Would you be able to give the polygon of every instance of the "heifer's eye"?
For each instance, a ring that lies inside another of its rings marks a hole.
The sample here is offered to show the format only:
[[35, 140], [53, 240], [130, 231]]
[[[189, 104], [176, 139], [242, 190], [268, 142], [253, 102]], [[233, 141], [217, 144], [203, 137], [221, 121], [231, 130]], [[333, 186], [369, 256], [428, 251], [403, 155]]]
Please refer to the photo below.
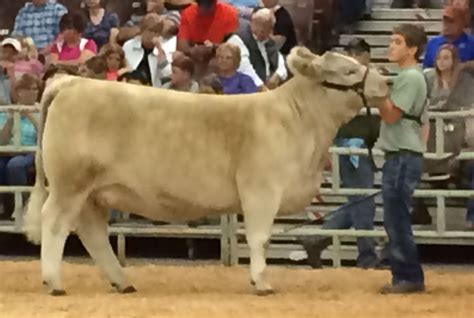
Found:
[[354, 75], [358, 72], [355, 70], [350, 70], [345, 74], [347, 75], [351, 76], [349, 75]]

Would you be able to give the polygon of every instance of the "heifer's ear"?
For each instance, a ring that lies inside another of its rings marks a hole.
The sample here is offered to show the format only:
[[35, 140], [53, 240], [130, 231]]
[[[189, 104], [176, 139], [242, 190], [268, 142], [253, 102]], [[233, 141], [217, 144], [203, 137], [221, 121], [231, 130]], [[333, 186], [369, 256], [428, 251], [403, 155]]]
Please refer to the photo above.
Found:
[[288, 57], [287, 62], [288, 66], [293, 74], [298, 74], [304, 76], [313, 78], [317, 78], [321, 76], [322, 67], [321, 66], [321, 57], [313, 54], [306, 48], [302, 47], [295, 47], [291, 52]]

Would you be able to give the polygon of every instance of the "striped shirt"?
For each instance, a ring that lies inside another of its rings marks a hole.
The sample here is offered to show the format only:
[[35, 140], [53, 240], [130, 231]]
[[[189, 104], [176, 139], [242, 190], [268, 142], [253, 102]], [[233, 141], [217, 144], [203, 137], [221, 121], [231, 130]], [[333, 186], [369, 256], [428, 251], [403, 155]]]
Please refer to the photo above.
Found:
[[36, 6], [29, 2], [20, 10], [16, 17], [12, 36], [25, 37], [31, 37], [33, 40], [36, 47], [42, 49], [54, 41], [59, 32], [59, 22], [61, 18], [67, 11], [66, 7], [58, 3], [54, 0], [50, 0], [44, 5]]

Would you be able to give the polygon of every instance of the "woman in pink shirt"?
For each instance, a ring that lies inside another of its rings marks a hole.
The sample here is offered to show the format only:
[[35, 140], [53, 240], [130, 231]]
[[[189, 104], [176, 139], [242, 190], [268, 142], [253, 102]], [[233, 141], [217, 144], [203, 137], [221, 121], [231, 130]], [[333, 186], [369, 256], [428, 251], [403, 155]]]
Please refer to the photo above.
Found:
[[82, 35], [86, 26], [85, 18], [79, 13], [66, 13], [61, 19], [59, 25], [60, 33], [56, 42], [52, 45], [50, 50], [52, 63], [56, 64], [71, 65], [77, 65], [82, 64], [97, 53], [97, 47], [94, 41], [83, 38]]

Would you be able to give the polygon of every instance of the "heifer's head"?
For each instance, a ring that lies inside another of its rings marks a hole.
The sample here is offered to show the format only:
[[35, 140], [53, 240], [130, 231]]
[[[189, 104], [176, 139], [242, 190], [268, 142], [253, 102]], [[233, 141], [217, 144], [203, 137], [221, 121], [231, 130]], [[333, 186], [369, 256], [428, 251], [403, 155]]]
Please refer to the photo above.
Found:
[[312, 53], [307, 49], [303, 47], [297, 47], [293, 49], [288, 57], [288, 65], [293, 74], [300, 75], [315, 81], [319, 85], [323, 85], [329, 88], [338, 89], [342, 91], [353, 90], [362, 95], [366, 98], [369, 105], [376, 106], [387, 97], [389, 91], [385, 78], [374, 69], [363, 65], [353, 58], [339, 53], [332, 52], [328, 52], [321, 56], [316, 55]]

